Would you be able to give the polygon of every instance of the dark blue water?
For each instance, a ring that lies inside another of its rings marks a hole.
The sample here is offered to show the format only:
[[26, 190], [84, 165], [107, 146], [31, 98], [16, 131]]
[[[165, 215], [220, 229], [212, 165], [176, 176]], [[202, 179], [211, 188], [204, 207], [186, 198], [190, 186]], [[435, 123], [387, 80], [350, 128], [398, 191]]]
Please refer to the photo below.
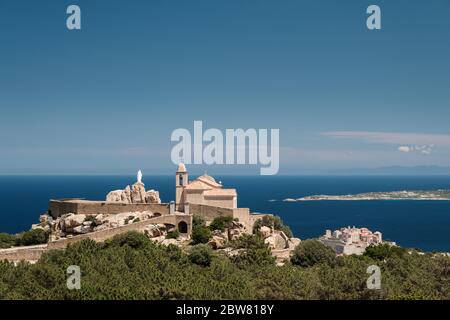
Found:
[[[294, 177], [274, 176], [238, 177], [216, 177], [227, 187], [235, 187], [238, 191], [239, 207], [249, 207], [252, 211], [277, 214], [290, 226], [296, 236], [303, 239], [320, 236], [327, 229], [334, 229], [349, 225], [364, 226], [374, 231], [382, 231], [384, 239], [395, 241], [401, 246], [419, 248], [429, 251], [450, 251], [450, 201], [318, 201], [293, 203], [289, 202], [269, 202], [270, 199], [294, 198], [316, 194], [351, 194], [367, 192], [428, 189], [450, 189], [450, 177]], [[113, 176], [101, 176], [35, 177], [0, 177], [0, 232], [17, 232], [29, 229], [31, 224], [37, 222], [39, 214], [46, 212], [49, 198], [82, 197], [95, 200], [103, 200], [110, 190], [121, 189], [135, 181], [135, 177]], [[143, 178], [147, 189], [153, 188], [159, 190], [163, 201], [174, 200], [174, 176], [161, 176], [147, 177]]]

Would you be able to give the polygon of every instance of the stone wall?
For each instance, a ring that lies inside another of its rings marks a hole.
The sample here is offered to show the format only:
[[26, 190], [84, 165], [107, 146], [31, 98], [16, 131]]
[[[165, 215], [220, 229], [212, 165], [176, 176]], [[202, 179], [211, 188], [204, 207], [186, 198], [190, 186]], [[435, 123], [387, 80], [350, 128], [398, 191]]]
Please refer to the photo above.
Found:
[[251, 214], [248, 208], [236, 208], [231, 210], [233, 210], [233, 217], [238, 219], [240, 221], [238, 222], [245, 223], [247, 226], [252, 227], [253, 225], [250, 221]]
[[30, 261], [37, 261], [41, 257], [42, 253], [48, 250], [46, 244], [44, 245], [32, 246], [24, 247], [20, 247], [5, 249], [0, 250], [0, 261], [6, 260], [11, 261], [19, 261], [23, 260]]
[[115, 236], [116, 235], [124, 233], [131, 231], [142, 231], [147, 225], [154, 224], [170, 224], [178, 227], [178, 224], [182, 221], [187, 223], [189, 233], [192, 229], [192, 216], [186, 215], [166, 215], [158, 217], [151, 218], [147, 220], [142, 221], [114, 228], [111, 228], [81, 235], [75, 236], [71, 238], [66, 238], [54, 241], [49, 243], [48, 246], [49, 249], [59, 249], [67, 247], [68, 244], [74, 243], [80, 241], [84, 239], [91, 239], [98, 242], [102, 242]]
[[55, 219], [60, 216], [66, 213], [75, 213], [78, 209], [78, 205], [76, 202], [72, 201], [54, 200], [50, 200], [49, 203], [48, 213]]
[[67, 213], [83, 214], [87, 215], [108, 214], [114, 214], [126, 212], [138, 212], [149, 211], [163, 215], [169, 214], [169, 204], [133, 204], [116, 202], [96, 201], [91, 201], [76, 199], [71, 200], [50, 200], [49, 205], [49, 212], [52, 217], [55, 218]]
[[268, 214], [250, 214], [250, 210], [247, 208], [225, 208], [206, 205], [196, 204], [189, 204], [191, 214], [197, 215], [203, 218], [207, 222], [211, 222], [215, 218], [221, 216], [229, 216], [238, 219], [242, 223], [246, 224], [247, 226], [251, 228], [256, 220]]
[[233, 217], [233, 209], [229, 208], [224, 208], [205, 205], [199, 204], [189, 203], [189, 210], [191, 214], [197, 215], [201, 217], [206, 221], [209, 222], [220, 216], [228, 216]]
[[331, 248], [335, 251], [336, 254], [343, 254], [344, 252], [345, 244], [343, 241], [336, 239], [320, 239], [321, 242], [325, 245]]
[[39, 260], [40, 257], [45, 251], [55, 249], [64, 249], [70, 244], [78, 242], [85, 239], [91, 239], [98, 242], [102, 242], [117, 235], [131, 231], [142, 231], [147, 226], [151, 224], [170, 224], [175, 226], [178, 228], [180, 222], [185, 222], [187, 225], [189, 235], [192, 230], [192, 215], [176, 214], [171, 215], [165, 215], [134, 223], [114, 228], [107, 229], [89, 233], [72, 237], [73, 238], [66, 238], [51, 242], [45, 245], [21, 247], [0, 250], [0, 261], [4, 260], [13, 261], [21, 261], [19, 260], [34, 261]]
[[211, 206], [214, 206], [228, 208], [234, 208], [234, 204], [235, 204], [234, 198], [215, 197], [213, 196], [205, 196], [204, 199], [204, 203], [206, 203]]

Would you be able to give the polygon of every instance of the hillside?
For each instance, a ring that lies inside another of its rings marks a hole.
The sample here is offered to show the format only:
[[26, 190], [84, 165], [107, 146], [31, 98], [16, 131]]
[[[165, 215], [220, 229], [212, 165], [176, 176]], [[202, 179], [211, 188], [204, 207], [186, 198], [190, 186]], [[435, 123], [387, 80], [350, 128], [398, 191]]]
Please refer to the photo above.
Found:
[[[0, 299], [450, 299], [450, 258], [440, 255], [420, 253], [395, 247], [381, 246], [368, 249], [363, 256], [333, 257], [325, 247], [308, 248], [312, 240], [302, 242], [294, 254], [295, 259], [283, 266], [276, 266], [269, 248], [256, 236], [244, 237], [232, 245], [242, 249], [240, 254], [229, 258], [219, 251], [212, 251], [208, 246], [200, 245], [182, 249], [172, 245], [165, 246], [154, 243], [141, 234], [131, 232], [102, 243], [87, 240], [71, 245], [65, 250], [46, 252], [36, 264], [21, 263], [16, 266], [7, 262], [0, 262]], [[369, 290], [366, 286], [368, 275], [366, 271], [369, 265], [379, 265], [382, 273], [382, 290]], [[80, 290], [67, 290], [67, 267], [79, 264], [82, 274]]]

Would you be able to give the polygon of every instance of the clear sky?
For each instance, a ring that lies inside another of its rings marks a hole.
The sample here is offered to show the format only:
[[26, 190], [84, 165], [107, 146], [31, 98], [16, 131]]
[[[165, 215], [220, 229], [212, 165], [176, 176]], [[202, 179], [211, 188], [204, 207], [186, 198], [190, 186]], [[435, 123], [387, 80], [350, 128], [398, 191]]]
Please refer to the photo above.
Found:
[[[40, 1], [0, 0], [0, 174], [132, 174], [140, 168], [147, 174], [167, 174], [175, 170], [170, 158], [172, 130], [179, 128], [192, 129], [194, 120], [202, 120], [206, 128], [279, 128], [281, 149], [280, 173], [284, 174], [353, 168], [371, 168], [395, 165], [409, 166], [422, 165], [450, 166], [450, 1], [310, 0], [160, 0], [156, 1], [44, 0]], [[80, 5], [82, 14], [82, 30], [70, 31], [66, 28], [66, 7], [71, 4]], [[380, 5], [382, 13], [382, 30], [369, 31], [366, 26], [366, 8], [371, 4]], [[217, 173], [259, 173], [258, 165], [235, 168], [197, 166], [193, 169]]]

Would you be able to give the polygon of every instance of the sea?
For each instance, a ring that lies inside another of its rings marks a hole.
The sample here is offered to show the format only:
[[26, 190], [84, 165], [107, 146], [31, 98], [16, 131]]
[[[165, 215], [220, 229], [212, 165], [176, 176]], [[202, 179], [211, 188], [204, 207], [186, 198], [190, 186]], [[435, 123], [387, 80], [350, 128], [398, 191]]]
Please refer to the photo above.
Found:
[[[427, 251], [450, 252], [450, 201], [407, 200], [329, 201], [282, 202], [287, 198], [296, 198], [318, 194], [337, 195], [408, 190], [425, 190], [450, 189], [450, 176], [280, 176], [223, 176], [215, 178], [225, 186], [238, 189], [238, 207], [247, 207], [256, 213], [270, 213], [280, 216], [286, 224], [290, 226], [295, 236], [304, 239], [317, 237], [325, 233], [326, 229], [336, 229], [347, 226], [366, 227], [373, 231], [382, 231], [384, 240], [389, 240], [408, 248], [417, 248]], [[39, 216], [47, 210], [49, 199], [68, 198], [84, 198], [94, 200], [104, 200], [108, 191], [120, 189], [135, 182], [136, 176], [0, 176], [0, 232], [15, 233], [30, 229], [31, 224], [38, 222]], [[152, 189], [159, 190], [162, 202], [169, 202], [175, 198], [175, 176], [145, 176], [143, 180], [147, 190]]]

